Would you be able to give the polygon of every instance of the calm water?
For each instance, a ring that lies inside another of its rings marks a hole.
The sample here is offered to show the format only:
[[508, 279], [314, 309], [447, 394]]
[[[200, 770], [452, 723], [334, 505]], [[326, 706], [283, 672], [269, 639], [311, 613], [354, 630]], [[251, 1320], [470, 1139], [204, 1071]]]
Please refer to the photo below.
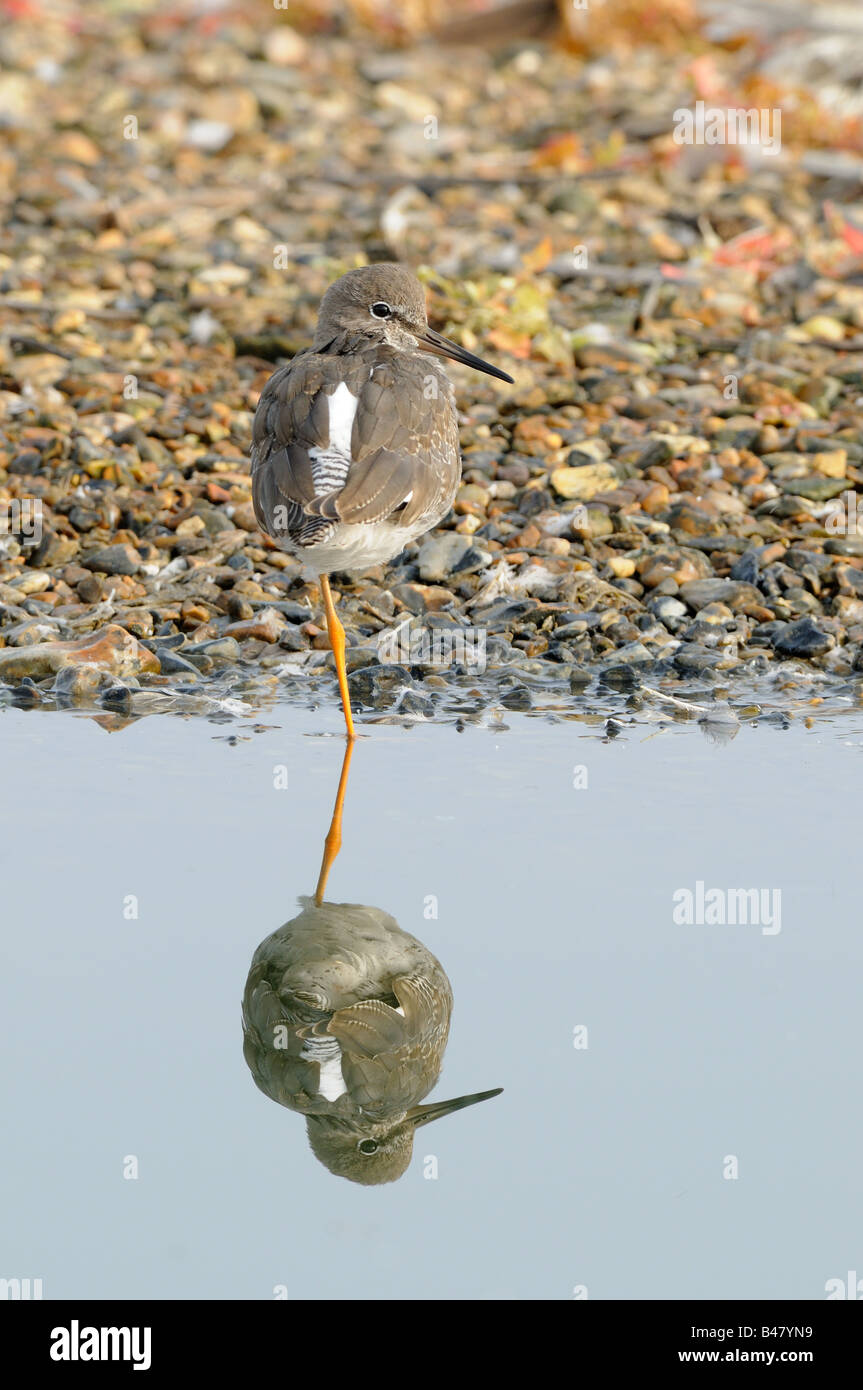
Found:
[[[296, 913], [297, 896], [313, 892], [342, 762], [336, 705], [314, 714], [280, 707], [226, 724], [154, 715], [112, 734], [84, 715], [2, 711], [2, 1011], [5, 1024], [2, 1277], [42, 1278], [45, 1297], [269, 1298], [283, 1284], [291, 1298], [570, 1298], [583, 1285], [591, 1298], [823, 1297], [826, 1281], [863, 1266], [860, 1220], [860, 825], [863, 713], [785, 729], [744, 727], [724, 746], [703, 738], [695, 725], [634, 725], [609, 742], [602, 728], [508, 714], [509, 730], [369, 727], [354, 754], [340, 852], [327, 897], [384, 908], [439, 956], [453, 984], [456, 1011], [437, 1099], [503, 1085], [505, 1094], [419, 1131], [411, 1168], [397, 1184], [365, 1189], [329, 1175], [309, 1151], [303, 1120], [258, 1092], [243, 1059], [239, 1007], [252, 954], [260, 940]], [[737, 926], [675, 922], [675, 892], [713, 889], [762, 888], [769, 920]]]

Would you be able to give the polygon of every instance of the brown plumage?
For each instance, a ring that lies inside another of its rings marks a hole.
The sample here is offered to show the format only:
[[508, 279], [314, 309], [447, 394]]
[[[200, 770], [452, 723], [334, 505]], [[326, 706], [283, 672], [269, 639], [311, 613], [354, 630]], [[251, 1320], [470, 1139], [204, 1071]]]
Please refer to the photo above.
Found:
[[264, 387], [255, 415], [251, 453], [253, 503], [260, 528], [320, 575], [348, 733], [354, 736], [344, 662], [344, 633], [333, 606], [327, 577], [335, 570], [363, 570], [392, 559], [407, 543], [440, 522], [452, 504], [461, 474], [454, 392], [439, 358], [448, 357], [510, 383], [512, 378], [428, 328], [423, 287], [405, 268], [390, 263], [353, 269], [330, 286], [322, 301], [313, 346], [276, 371]]
[[317, 1157], [335, 1174], [369, 1186], [401, 1177], [410, 1162], [415, 1131], [421, 1125], [499, 1093], [499, 1089], [420, 1106], [438, 1078], [448, 1037], [453, 1001], [449, 979], [433, 954], [381, 909], [353, 904], [316, 903], [303, 897], [299, 915], [263, 941], [253, 957], [243, 998], [244, 1054], [257, 1086], [273, 1100], [306, 1116], [309, 1141]]
[[[460, 476], [457, 421], [451, 386], [442, 367], [422, 353], [409, 353], [379, 342], [366, 342], [349, 350], [342, 335], [323, 354], [310, 349], [270, 378], [255, 417], [253, 441], [253, 495], [256, 515], [263, 530], [317, 568], [316, 547], [333, 535], [336, 523], [375, 523], [391, 520], [391, 552], [404, 548], [405, 534], [419, 523], [425, 531], [450, 508]], [[330, 447], [330, 400], [339, 386], [344, 386], [357, 403], [351, 429], [349, 458]], [[432, 411], [425, 392], [436, 385], [439, 392]]]

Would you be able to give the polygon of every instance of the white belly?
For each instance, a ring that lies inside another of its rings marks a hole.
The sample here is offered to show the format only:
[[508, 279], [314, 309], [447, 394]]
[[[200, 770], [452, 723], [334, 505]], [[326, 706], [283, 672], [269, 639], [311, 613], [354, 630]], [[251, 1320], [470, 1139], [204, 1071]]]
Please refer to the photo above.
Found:
[[342, 1054], [340, 1045], [333, 1039], [309, 1038], [306, 1042], [300, 1054], [301, 1058], [319, 1063], [319, 1085], [318, 1094], [330, 1102], [334, 1101], [347, 1090], [342, 1070]]
[[333, 533], [327, 540], [309, 547], [290, 547], [293, 553], [317, 574], [339, 571], [364, 571], [391, 560], [411, 541], [428, 529], [428, 522], [422, 521], [408, 528], [404, 528], [387, 521], [372, 523], [337, 523]]
[[320, 1064], [320, 1083], [319, 1094], [329, 1101], [334, 1101], [347, 1090], [342, 1071], [341, 1056], [340, 1051], [339, 1054]]

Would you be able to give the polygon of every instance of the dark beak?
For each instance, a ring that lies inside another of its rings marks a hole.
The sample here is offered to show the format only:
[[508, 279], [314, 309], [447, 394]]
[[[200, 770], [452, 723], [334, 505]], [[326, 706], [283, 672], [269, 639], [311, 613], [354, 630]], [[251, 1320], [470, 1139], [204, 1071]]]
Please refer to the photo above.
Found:
[[429, 328], [422, 333], [417, 335], [417, 340], [421, 349], [432, 354], [448, 358], [513, 385], [513, 378], [467, 350]]
[[416, 1128], [433, 1121], [458, 1110], [501, 1094], [503, 1087], [484, 1092], [460, 1097], [446, 1101], [442, 1101], [414, 1107], [407, 1112], [407, 1118]]

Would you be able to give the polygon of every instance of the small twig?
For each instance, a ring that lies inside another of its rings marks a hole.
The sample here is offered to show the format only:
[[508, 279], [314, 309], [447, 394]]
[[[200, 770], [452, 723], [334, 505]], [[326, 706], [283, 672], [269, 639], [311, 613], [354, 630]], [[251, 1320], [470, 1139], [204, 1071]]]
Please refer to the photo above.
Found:
[[650, 695], [661, 703], [665, 703], [688, 713], [693, 713], [706, 716], [709, 712], [707, 708], [663, 693], [651, 687], [642, 684], [638, 687], [640, 692]]

